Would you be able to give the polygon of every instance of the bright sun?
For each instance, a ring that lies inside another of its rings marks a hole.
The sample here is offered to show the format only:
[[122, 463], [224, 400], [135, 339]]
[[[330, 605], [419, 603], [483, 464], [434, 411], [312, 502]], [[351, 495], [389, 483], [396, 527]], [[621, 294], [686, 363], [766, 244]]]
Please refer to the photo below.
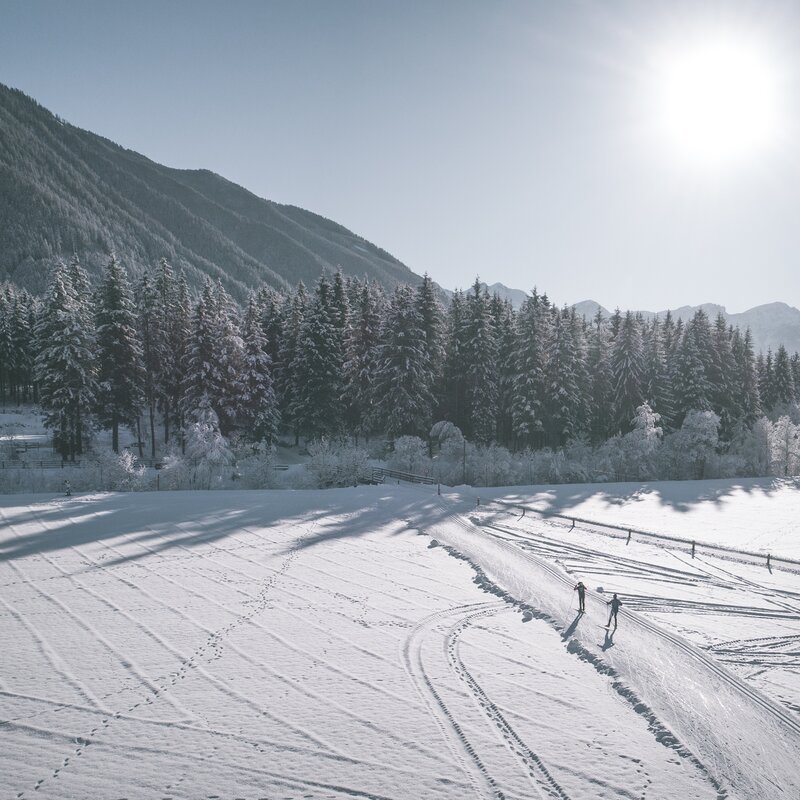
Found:
[[715, 167], [746, 159], [768, 148], [776, 139], [779, 129], [779, 114], [778, 81], [769, 59], [755, 47], [748, 43], [732, 40], [720, 40], [694, 44], [663, 51], [656, 65], [657, 83], [654, 101], [661, 131], [684, 158], [705, 166]]

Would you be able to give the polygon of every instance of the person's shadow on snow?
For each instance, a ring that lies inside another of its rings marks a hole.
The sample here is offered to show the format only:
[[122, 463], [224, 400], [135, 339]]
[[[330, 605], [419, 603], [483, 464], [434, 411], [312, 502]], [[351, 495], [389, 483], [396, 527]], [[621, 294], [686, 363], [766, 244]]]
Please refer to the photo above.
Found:
[[579, 611], [576, 616], [562, 635], [562, 640], [566, 640], [573, 634], [577, 627], [580, 620], [584, 613]]
[[601, 647], [602, 650], [605, 651], [614, 646], [613, 638], [615, 631], [606, 630], [605, 635], [605, 639]]

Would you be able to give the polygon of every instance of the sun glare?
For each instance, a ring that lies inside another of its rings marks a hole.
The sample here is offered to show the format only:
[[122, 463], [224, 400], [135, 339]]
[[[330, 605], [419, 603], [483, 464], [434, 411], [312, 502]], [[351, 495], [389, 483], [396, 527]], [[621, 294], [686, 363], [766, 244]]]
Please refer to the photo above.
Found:
[[719, 40], [664, 50], [656, 66], [658, 84], [654, 99], [661, 132], [682, 157], [702, 165], [714, 167], [752, 157], [774, 143], [779, 130], [779, 114], [778, 81], [770, 60], [757, 48], [748, 43], [734, 40]]

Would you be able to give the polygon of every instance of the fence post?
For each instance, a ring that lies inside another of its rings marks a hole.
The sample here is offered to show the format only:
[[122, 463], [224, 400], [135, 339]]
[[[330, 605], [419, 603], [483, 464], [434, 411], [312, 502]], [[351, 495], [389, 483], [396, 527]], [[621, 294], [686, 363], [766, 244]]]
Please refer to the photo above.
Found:
[[629, 545], [631, 538], [631, 532], [632, 531], [628, 530], [628, 534], [626, 542], [626, 546]]
[[440, 483], [437, 483], [437, 495], [441, 495], [441, 487]]
[[522, 509], [522, 513], [521, 517], [522, 519], [525, 515], [526, 511], [526, 507], [523, 506]]
[[691, 557], [694, 558], [695, 558], [695, 542], [693, 539], [692, 543], [691, 552]]
[[476, 507], [480, 506], [480, 500], [479, 496], [476, 496]]
[[771, 567], [770, 563], [771, 559], [771, 556], [768, 552], [767, 557], [766, 564], [768, 571]]

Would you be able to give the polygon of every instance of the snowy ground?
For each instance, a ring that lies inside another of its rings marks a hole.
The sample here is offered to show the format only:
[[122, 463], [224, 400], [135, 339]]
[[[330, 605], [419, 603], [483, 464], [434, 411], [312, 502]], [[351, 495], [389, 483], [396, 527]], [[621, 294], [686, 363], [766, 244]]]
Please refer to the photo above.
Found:
[[[12, 798], [394, 798], [795, 798], [800, 796], [799, 594], [796, 575], [686, 555], [551, 526], [453, 496], [439, 499], [434, 489], [387, 486], [323, 492], [223, 492], [108, 494], [51, 499], [19, 495], [0, 498], [0, 741], [0, 796]], [[603, 630], [609, 591], [619, 591], [624, 603], [617, 632]], [[578, 616], [572, 585], [579, 575], [591, 587], [587, 615]]]

